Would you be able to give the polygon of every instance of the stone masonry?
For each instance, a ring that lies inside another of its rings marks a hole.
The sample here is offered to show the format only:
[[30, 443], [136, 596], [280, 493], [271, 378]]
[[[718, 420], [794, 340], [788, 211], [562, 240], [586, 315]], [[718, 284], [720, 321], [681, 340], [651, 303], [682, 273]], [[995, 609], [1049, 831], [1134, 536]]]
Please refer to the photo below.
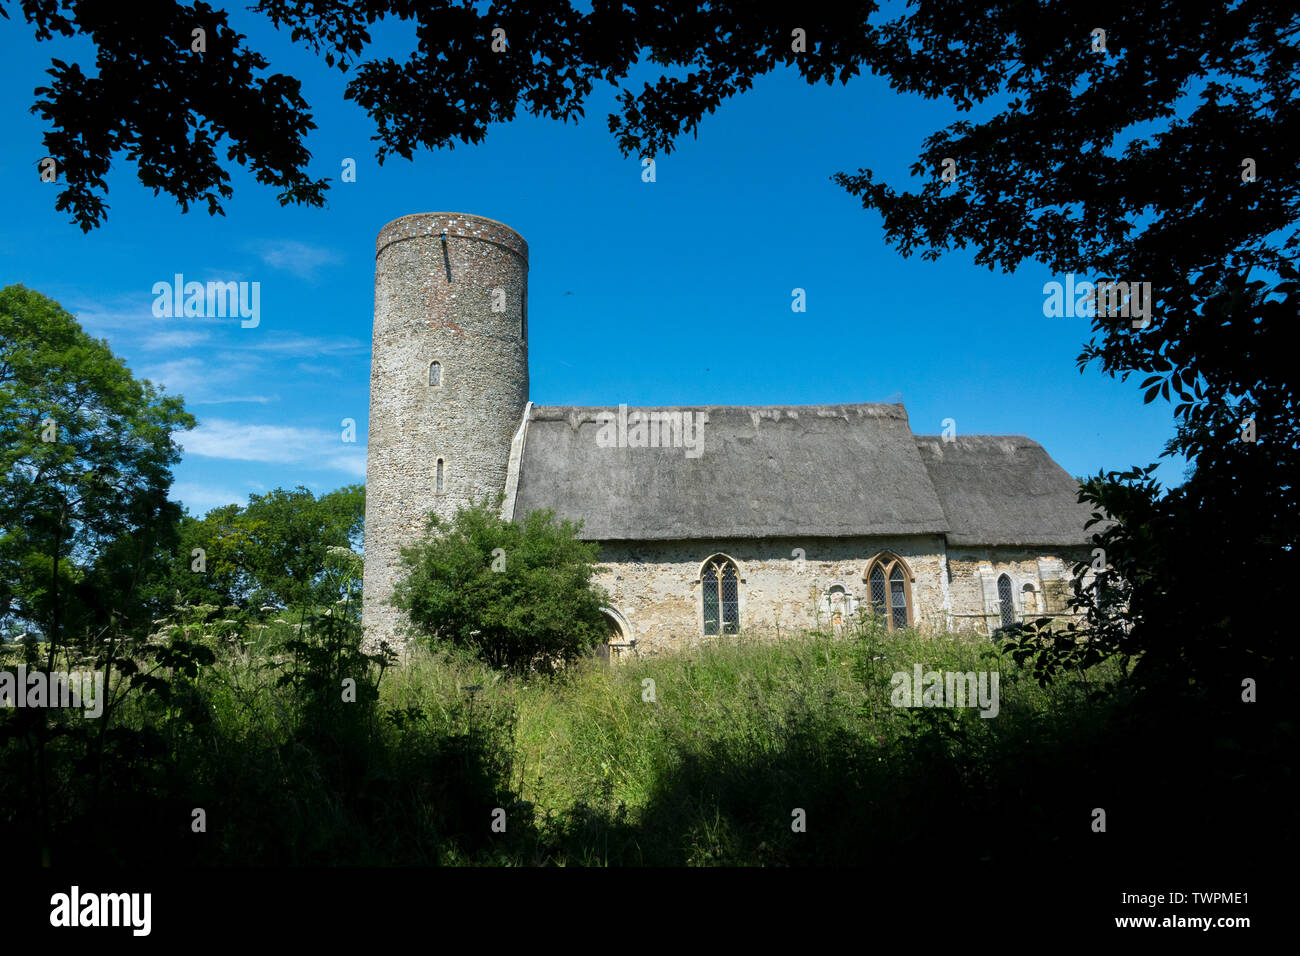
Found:
[[810, 406], [686, 410], [710, 422], [703, 457], [661, 448], [598, 449], [595, 409], [534, 407], [530, 402], [527, 345], [527, 243], [501, 222], [456, 212], [403, 216], [378, 232], [366, 494], [364, 620], [367, 643], [405, 643], [401, 615], [390, 603], [403, 549], [423, 536], [429, 513], [450, 519], [458, 507], [502, 495], [505, 516], [520, 519], [516, 508], [553, 507], [563, 516], [589, 522], [584, 536], [602, 546], [596, 581], [608, 591], [611, 640], [623, 652], [654, 653], [718, 639], [705, 634], [701, 568], [709, 558], [723, 554], [734, 563], [738, 580], [738, 622], [741, 633], [773, 634], [831, 625], [836, 612], [863, 613], [870, 605], [867, 568], [882, 553], [900, 559], [907, 572], [909, 625], [924, 631], [992, 632], [1008, 614], [1020, 619], [1065, 613], [1073, 563], [1088, 558], [1073, 482], [1036, 442], [1017, 436], [971, 436], [950, 444], [936, 436], [914, 436], [900, 405]]
[[[458, 506], [499, 494], [505, 487], [511, 442], [527, 400], [529, 382], [526, 344], [528, 247], [523, 238], [503, 224], [481, 217], [450, 213], [430, 213], [403, 217], [385, 226], [378, 235], [366, 487], [364, 625], [369, 640], [400, 641], [398, 614], [388, 603], [400, 568], [400, 549], [422, 535], [428, 512], [450, 519]], [[430, 385], [430, 366], [438, 361], [439, 384]], [[439, 461], [442, 468], [442, 490], [437, 489]]]

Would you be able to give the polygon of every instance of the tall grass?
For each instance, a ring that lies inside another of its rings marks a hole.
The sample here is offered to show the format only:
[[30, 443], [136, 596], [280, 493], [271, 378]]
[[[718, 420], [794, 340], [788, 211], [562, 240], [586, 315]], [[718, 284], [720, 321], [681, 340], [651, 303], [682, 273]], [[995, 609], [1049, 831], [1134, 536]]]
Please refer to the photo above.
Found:
[[[746, 865], [843, 864], [940, 858], [972, 865], [1090, 858], [1088, 814], [1095, 807], [1130, 805], [1140, 795], [1147, 822], [1171, 781], [1221, 800], [1257, 754], [1227, 750], [1221, 762], [1196, 768], [1182, 750], [1153, 749], [1170, 727], [1135, 719], [1118, 669], [1102, 666], [1043, 688], [986, 638], [883, 632], [868, 621], [847, 632], [812, 631], [771, 642], [741, 635], [611, 666], [588, 662], [555, 676], [505, 678], [462, 651], [413, 647], [401, 665], [378, 669], [355, 657], [326, 658], [301, 651], [302, 626], [283, 621], [270, 628], [219, 629], [208, 635], [218, 659], [161, 703], [142, 695], [114, 717], [121, 744], [108, 747], [108, 786], [88, 791], [75, 747], [63, 751], [57, 774], [63, 796], [53, 855], [58, 859], [135, 863]], [[999, 673], [998, 716], [984, 719], [975, 708], [892, 706], [891, 675], [922, 670]], [[21, 734], [0, 736], [0, 837], [21, 848], [28, 823], [17, 788], [27, 772]], [[339, 705], [333, 682], [353, 674], [364, 691], [356, 703]], [[194, 808], [206, 811], [206, 833], [190, 828]]]

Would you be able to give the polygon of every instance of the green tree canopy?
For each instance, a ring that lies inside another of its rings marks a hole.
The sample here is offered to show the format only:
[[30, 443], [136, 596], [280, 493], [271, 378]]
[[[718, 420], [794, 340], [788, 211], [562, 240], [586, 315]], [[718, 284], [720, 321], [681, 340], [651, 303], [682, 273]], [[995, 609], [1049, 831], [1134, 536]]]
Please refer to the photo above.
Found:
[[[1173, 400], [1178, 433], [1169, 451], [1191, 457], [1195, 470], [1186, 486], [1166, 494], [1140, 471], [1096, 476], [1083, 493], [1120, 523], [1098, 540], [1112, 568], [1152, 582], [1131, 593], [1132, 616], [1117, 624], [1108, 614], [1091, 621], [1091, 650], [1141, 649], [1148, 663], [1222, 684], [1232, 673], [1294, 657], [1294, 642], [1277, 624], [1300, 562], [1300, 417], [1288, 346], [1299, 310], [1300, 180], [1293, 149], [1300, 140], [1300, 9], [1292, 0], [1132, 0], [1083, 4], [1068, 0], [924, 0], [884, 10], [871, 0], [798, 6], [746, 0], [699, 4], [691, 0], [507, 2], [368, 0], [347, 3], [259, 0], [254, 9], [350, 77], [345, 94], [371, 113], [380, 157], [481, 141], [490, 126], [525, 113], [568, 121], [580, 117], [597, 83], [619, 89], [609, 127], [624, 155], [665, 153], [730, 97], [750, 90], [757, 78], [783, 66], [813, 85], [875, 72], [894, 88], [979, 112], [927, 137], [912, 168], [920, 188], [903, 192], [864, 168], [833, 178], [882, 219], [885, 236], [903, 255], [971, 250], [977, 262], [1007, 271], [1033, 261], [1063, 272], [1151, 285], [1150, 321], [1136, 328], [1127, 314], [1097, 314], [1079, 362], [1115, 376], [1142, 375], [1146, 400]], [[186, 203], [202, 198], [214, 214], [230, 191], [215, 143], [230, 138], [226, 161], [244, 163], [281, 188], [280, 201], [322, 204], [325, 182], [307, 179], [302, 138], [311, 127], [296, 81], [276, 73], [207, 5], [157, 2], [155, 13], [68, 0], [22, 5], [38, 37], [81, 34], [96, 44], [98, 74], [57, 61], [35, 107], [50, 124], [45, 145], [65, 175], [58, 202], [86, 230], [102, 221], [109, 159], [119, 149], [136, 161], [142, 181]], [[373, 24], [389, 18], [412, 23], [418, 42], [406, 60], [367, 56]], [[210, 22], [220, 39], [197, 62], [191, 52], [192, 27]], [[1247, 602], [1202, 584], [1206, 574], [1253, 590]], [[638, 89], [622, 85], [643, 60], [661, 73]], [[175, 149], [176, 117], [194, 117], [190, 141]]]
[[147, 381], [137, 381], [103, 341], [87, 336], [73, 316], [49, 298], [16, 284], [0, 290], [0, 613], [7, 628], [27, 627], [57, 641], [64, 630], [79, 637], [108, 625], [115, 614], [119, 621], [142, 618], [151, 611], [138, 603], [139, 585], [148, 578], [159, 548], [171, 538], [181, 509], [166, 498], [180, 452], [171, 435], [195, 424], [178, 397], [168, 396]]
[[252, 495], [246, 508], [235, 504], [214, 509], [202, 518], [187, 516], [180, 523], [180, 541], [185, 556], [201, 548], [204, 558], [203, 572], [196, 572], [190, 557], [172, 573], [171, 584], [185, 603], [201, 604], [298, 607], [330, 604], [347, 597], [356, 609], [360, 603], [360, 579], [352, 581], [350, 594], [340, 595], [334, 577], [329, 574], [331, 549], [349, 549], [360, 541], [364, 517], [364, 485], [352, 484], [317, 497], [302, 485], [293, 490], [276, 489], [264, 495]]
[[405, 611], [415, 632], [427, 640], [474, 648], [482, 660], [498, 668], [522, 671], [532, 668], [547, 672], [590, 653], [609, 633], [602, 610], [609, 597], [591, 582], [599, 546], [576, 538], [580, 526], [566, 520], [557, 523], [551, 510], [531, 512], [520, 524], [502, 520], [494, 507], [484, 503], [459, 510], [450, 522], [431, 515], [427, 540], [403, 551], [404, 576], [395, 587], [393, 604]]

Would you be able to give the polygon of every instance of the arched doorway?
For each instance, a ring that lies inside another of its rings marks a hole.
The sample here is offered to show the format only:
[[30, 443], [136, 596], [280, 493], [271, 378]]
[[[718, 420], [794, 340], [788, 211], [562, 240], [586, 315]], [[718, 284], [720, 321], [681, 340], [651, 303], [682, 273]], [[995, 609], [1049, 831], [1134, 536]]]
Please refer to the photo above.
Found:
[[631, 628], [625, 617], [618, 610], [611, 608], [601, 608], [607, 627], [607, 633], [604, 641], [596, 647], [594, 653], [597, 658], [607, 663], [611, 660], [611, 649], [621, 650], [630, 644]]

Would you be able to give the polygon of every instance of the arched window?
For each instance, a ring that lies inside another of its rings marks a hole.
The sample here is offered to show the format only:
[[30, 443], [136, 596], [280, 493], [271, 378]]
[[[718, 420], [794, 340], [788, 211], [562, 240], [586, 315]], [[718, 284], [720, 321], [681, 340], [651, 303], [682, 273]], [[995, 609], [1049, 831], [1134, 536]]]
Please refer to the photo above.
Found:
[[1001, 622], [1002, 626], [1008, 626], [1016, 623], [1016, 614], [1011, 580], [1007, 574], [1001, 574], [997, 581]]
[[440, 362], [434, 361], [429, 365], [428, 380], [429, 387], [441, 387], [442, 381], [442, 371]]
[[438, 458], [436, 462], [436, 484], [435, 489], [437, 493], [441, 494], [444, 490], [444, 484], [445, 464], [444, 459]]
[[739, 630], [739, 577], [735, 563], [724, 555], [717, 555], [705, 561], [701, 574], [703, 617], [703, 631], [704, 635], [735, 634]]
[[910, 585], [913, 575], [900, 557], [884, 552], [872, 560], [864, 577], [867, 583], [872, 613], [883, 622], [889, 632], [910, 627], [914, 619]]

